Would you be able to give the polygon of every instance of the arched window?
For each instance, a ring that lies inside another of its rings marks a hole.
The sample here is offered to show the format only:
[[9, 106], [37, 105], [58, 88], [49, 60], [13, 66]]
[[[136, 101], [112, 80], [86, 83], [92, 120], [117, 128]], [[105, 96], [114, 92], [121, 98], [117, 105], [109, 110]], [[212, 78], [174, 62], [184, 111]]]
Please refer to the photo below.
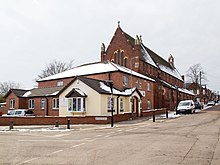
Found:
[[123, 66], [127, 67], [127, 57], [125, 57], [124, 50], [119, 49], [115, 51], [114, 54], [114, 60], [111, 60], [118, 64]]
[[128, 61], [126, 56], [124, 59], [124, 66], [127, 67], [127, 63]]
[[114, 61], [116, 64], [117, 56], [117, 52], [115, 50], [114, 55]]
[[121, 65], [124, 66], [124, 51], [121, 51]]

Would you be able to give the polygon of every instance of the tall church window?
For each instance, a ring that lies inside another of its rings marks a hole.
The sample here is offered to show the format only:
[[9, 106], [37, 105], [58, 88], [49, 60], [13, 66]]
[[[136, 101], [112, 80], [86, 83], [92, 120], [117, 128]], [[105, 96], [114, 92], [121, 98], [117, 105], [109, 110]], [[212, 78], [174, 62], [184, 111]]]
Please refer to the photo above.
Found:
[[121, 53], [119, 48], [118, 50], [118, 64], [121, 65], [121, 59], [120, 56], [121, 58]]

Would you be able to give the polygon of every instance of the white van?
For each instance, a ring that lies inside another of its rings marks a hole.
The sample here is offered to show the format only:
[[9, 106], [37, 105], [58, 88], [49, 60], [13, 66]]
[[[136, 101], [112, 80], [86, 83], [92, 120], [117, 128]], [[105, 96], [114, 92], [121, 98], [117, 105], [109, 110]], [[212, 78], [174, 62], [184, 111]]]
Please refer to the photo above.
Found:
[[180, 101], [177, 108], [177, 113], [195, 113], [195, 105], [193, 101], [194, 100], [182, 100], [184, 101]]

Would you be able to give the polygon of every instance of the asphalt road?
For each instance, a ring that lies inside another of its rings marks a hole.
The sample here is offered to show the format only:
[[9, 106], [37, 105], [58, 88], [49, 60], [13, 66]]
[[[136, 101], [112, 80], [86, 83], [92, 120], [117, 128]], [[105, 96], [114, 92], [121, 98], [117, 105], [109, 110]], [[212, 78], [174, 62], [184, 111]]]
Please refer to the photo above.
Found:
[[184, 165], [220, 165], [220, 144], [219, 140], [220, 132], [220, 104], [212, 108], [195, 114], [183, 115], [181, 117], [173, 119], [158, 120], [154, 123], [150, 120], [144, 120], [137, 122], [125, 122], [116, 124], [116, 127], [110, 128], [107, 126], [86, 127], [81, 129], [49, 131], [30, 131], [25, 130], [15, 131], [4, 131], [0, 132], [0, 164], [63, 164], [86, 165], [159, 165], [163, 164], [168, 165], [175, 165], [179, 164]]

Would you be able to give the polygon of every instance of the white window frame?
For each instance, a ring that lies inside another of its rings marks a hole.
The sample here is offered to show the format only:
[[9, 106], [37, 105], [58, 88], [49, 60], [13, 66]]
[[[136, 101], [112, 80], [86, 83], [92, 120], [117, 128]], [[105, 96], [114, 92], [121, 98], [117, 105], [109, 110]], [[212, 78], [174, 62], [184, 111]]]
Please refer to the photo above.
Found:
[[135, 82], [136, 88], [140, 87], [138, 85], [139, 80], [138, 82], [138, 79], [136, 79], [136, 84]]
[[[73, 98], [68, 98], [68, 102], [67, 111], [72, 112], [85, 112], [86, 108], [85, 110], [85, 97], [71, 97]], [[75, 100], [75, 106], [74, 108], [74, 103], [73, 103]]]
[[[115, 103], [114, 98], [115, 97], [109, 97], [107, 99], [107, 110], [110, 111], [111, 111], [111, 107], [113, 106], [113, 111], [114, 109], [114, 101]], [[112, 102], [111, 99], [111, 98], [112, 98]]]
[[150, 92], [151, 91], [151, 87], [150, 83], [147, 83], [147, 91]]
[[124, 99], [122, 98], [120, 98], [120, 104], [119, 104], [120, 106], [120, 110], [121, 112], [124, 111]]
[[15, 109], [15, 99], [10, 99], [10, 109]]
[[151, 109], [151, 100], [147, 100], [147, 109]]
[[52, 109], [59, 109], [59, 98], [53, 98], [52, 101]]
[[35, 107], [34, 103], [34, 99], [29, 99], [28, 104], [29, 109], [34, 109], [34, 105]]
[[62, 81], [57, 81], [57, 85], [58, 87], [63, 86], [64, 86], [64, 82]]
[[128, 87], [128, 77], [127, 76], [123, 76], [123, 85], [124, 87]]
[[45, 109], [45, 99], [41, 99], [41, 109]]

